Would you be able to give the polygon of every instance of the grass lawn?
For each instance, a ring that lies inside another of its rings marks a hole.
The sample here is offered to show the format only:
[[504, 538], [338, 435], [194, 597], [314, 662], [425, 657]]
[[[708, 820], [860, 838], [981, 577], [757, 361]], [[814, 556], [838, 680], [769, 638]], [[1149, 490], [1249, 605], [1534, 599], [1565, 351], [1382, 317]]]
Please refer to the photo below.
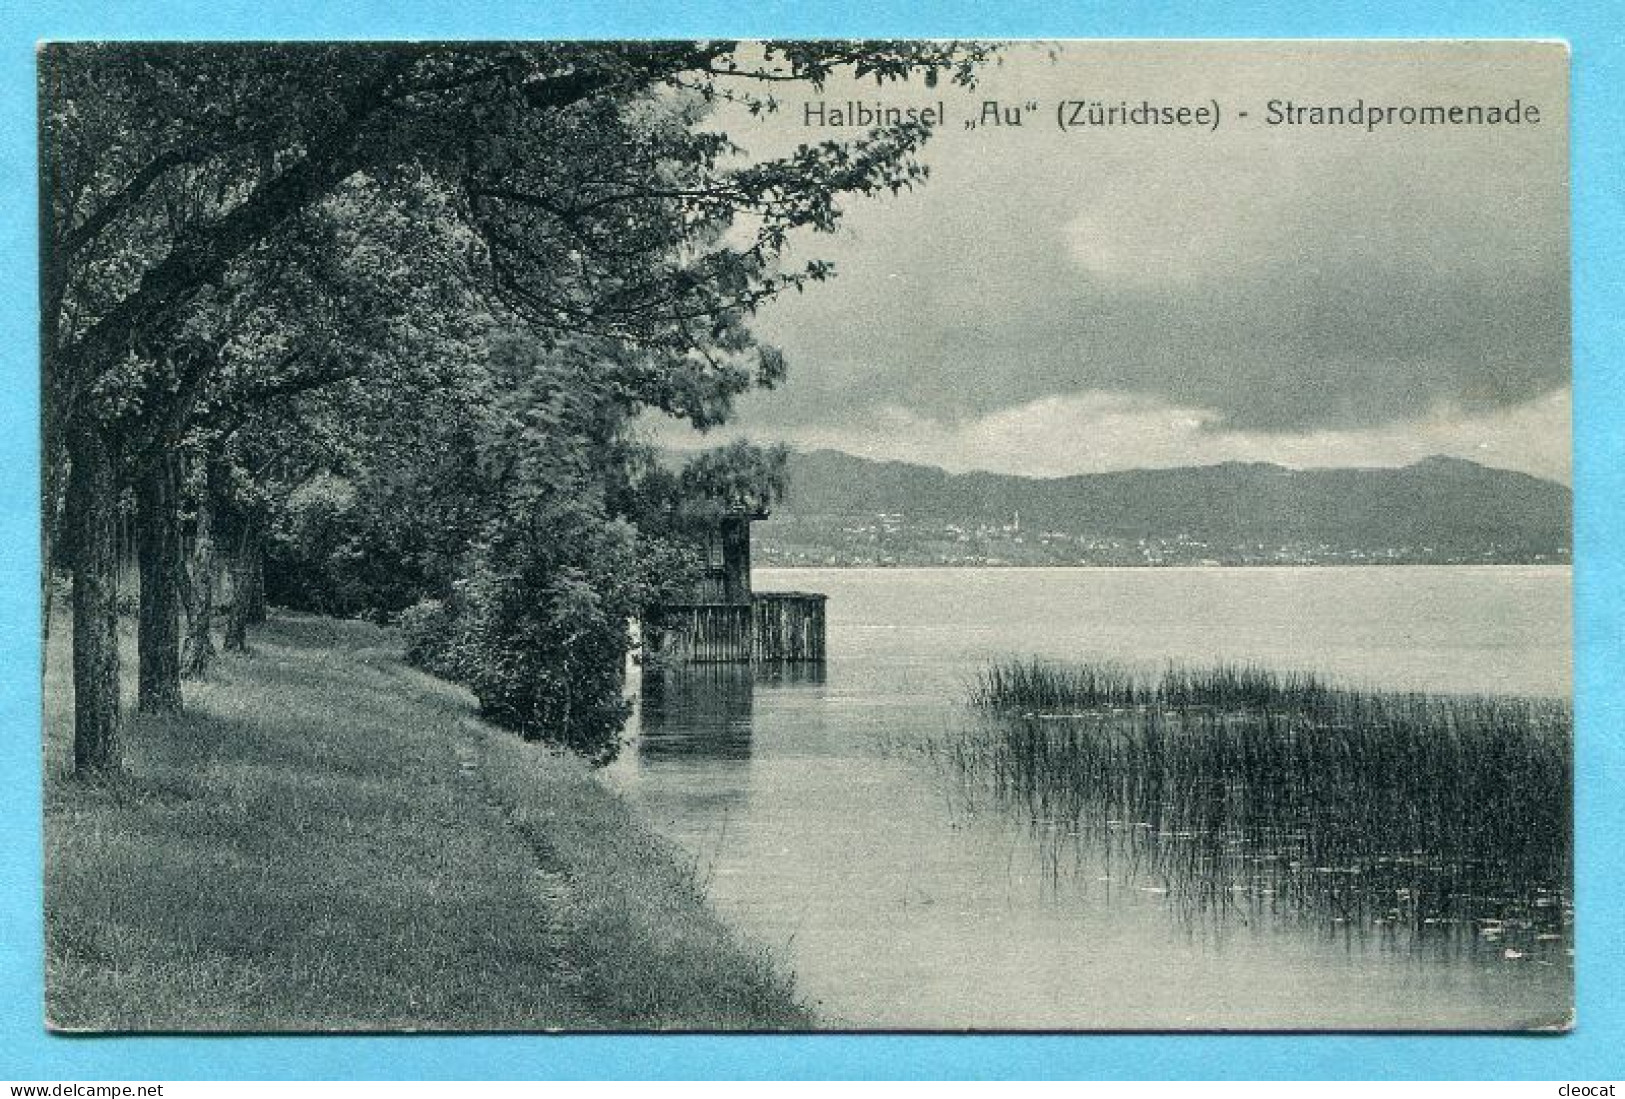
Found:
[[[254, 635], [252, 657], [220, 657], [207, 682], [188, 683], [185, 715], [130, 719], [124, 777], [95, 785], [71, 778], [71, 687], [66, 623], [53, 630], [46, 688], [46, 1013], [53, 1028], [103, 1030], [777, 1029], [812, 1025], [779, 965], [717, 920], [682, 856], [639, 824], [622, 801], [595, 781], [584, 763], [479, 722], [465, 692], [404, 666], [392, 633], [361, 623], [282, 614]], [[127, 690], [133, 691], [134, 653], [126, 655]]]

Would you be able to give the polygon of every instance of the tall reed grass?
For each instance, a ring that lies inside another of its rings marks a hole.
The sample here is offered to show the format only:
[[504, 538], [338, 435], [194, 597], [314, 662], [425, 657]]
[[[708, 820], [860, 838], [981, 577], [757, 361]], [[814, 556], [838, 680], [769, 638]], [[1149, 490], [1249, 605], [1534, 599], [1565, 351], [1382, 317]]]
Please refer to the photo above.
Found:
[[1249, 907], [1364, 929], [1405, 930], [1412, 941], [1460, 941], [1508, 960], [1563, 954], [1570, 920], [1572, 710], [1561, 700], [1382, 692], [1342, 687], [1312, 673], [1280, 673], [1253, 666], [1172, 667], [1152, 676], [1113, 666], [1009, 660], [984, 669], [970, 691], [979, 718], [924, 745], [970, 792], [983, 791], [1046, 835], [1072, 837], [1081, 855], [1092, 850], [1124, 873], [1154, 879], [1189, 912], [1214, 916]]

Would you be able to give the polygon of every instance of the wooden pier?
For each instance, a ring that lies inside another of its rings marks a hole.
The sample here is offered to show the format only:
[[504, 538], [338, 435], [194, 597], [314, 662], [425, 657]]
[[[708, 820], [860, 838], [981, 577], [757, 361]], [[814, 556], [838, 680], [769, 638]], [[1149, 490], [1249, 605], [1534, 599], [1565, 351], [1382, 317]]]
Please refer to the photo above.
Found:
[[707, 567], [689, 601], [668, 603], [660, 607], [643, 626], [646, 658], [660, 664], [742, 664], [819, 663], [825, 660], [825, 594], [797, 592], [755, 592], [751, 591], [749, 523], [754, 516], [727, 515], [708, 532], [701, 550]]
[[825, 595], [815, 593], [765, 592], [752, 594], [748, 603], [667, 604], [660, 609], [658, 622], [647, 624], [645, 641], [649, 655], [662, 662], [702, 664], [711, 663], [785, 663], [822, 662], [825, 658]]
[[827, 597], [819, 593], [785, 592], [759, 592], [752, 595], [752, 604], [753, 658], [757, 663], [799, 662], [823, 662], [825, 658], [825, 608]]

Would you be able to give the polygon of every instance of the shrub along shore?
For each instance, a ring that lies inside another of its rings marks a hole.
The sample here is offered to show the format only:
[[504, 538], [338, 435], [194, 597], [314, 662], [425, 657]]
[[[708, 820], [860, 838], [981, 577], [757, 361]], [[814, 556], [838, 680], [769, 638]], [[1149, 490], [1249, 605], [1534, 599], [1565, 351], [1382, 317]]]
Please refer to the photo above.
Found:
[[465, 692], [404, 665], [394, 633], [362, 623], [285, 614], [267, 624], [250, 658], [221, 658], [208, 681], [188, 685], [186, 714], [134, 718], [124, 774], [98, 783], [73, 779], [67, 630], [53, 630], [47, 673], [45, 789], [47, 1017], [53, 1027], [72, 1030], [782, 1029], [813, 1025], [782, 967], [762, 949], [739, 939], [709, 908], [699, 881], [679, 853], [640, 824], [622, 800], [595, 780], [585, 762], [480, 722]]

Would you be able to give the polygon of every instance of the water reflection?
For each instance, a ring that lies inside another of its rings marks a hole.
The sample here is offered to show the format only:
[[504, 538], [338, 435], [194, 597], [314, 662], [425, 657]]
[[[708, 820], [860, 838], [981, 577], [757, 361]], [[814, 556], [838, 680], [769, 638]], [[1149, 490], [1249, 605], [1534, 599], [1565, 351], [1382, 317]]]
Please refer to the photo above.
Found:
[[641, 673], [637, 749], [641, 761], [648, 763], [678, 760], [748, 761], [751, 755], [757, 685], [776, 687], [815, 686], [824, 684], [825, 672], [821, 664], [798, 663], [777, 665], [702, 664], [646, 670]]
[[726, 665], [703, 665], [688, 669], [647, 671], [642, 674], [638, 750], [641, 758], [651, 761], [690, 757], [718, 760], [748, 760], [751, 750], [751, 727], [754, 705], [754, 684], [749, 668]]

